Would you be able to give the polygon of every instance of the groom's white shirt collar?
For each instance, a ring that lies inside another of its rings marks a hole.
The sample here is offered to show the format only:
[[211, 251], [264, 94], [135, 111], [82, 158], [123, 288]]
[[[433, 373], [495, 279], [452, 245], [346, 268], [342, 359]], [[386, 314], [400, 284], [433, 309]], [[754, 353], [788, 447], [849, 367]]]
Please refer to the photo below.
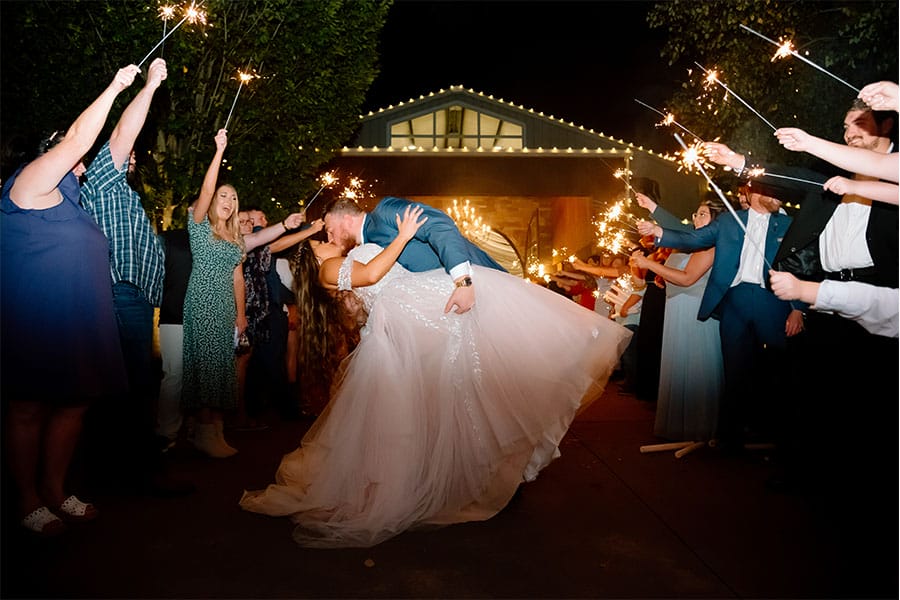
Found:
[[363, 217], [361, 222], [360, 229], [358, 237], [359, 243], [362, 244], [367, 243], [364, 236], [364, 232], [365, 224], [368, 214], [364, 212]]

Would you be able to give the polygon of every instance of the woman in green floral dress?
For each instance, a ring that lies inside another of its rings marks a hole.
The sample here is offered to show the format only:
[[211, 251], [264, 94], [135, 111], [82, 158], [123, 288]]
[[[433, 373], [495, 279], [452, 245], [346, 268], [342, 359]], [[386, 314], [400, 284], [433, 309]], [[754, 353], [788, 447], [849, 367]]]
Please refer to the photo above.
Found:
[[237, 407], [237, 385], [234, 350], [236, 337], [246, 329], [244, 282], [241, 264], [247, 251], [270, 242], [291, 228], [299, 227], [304, 215], [295, 212], [280, 223], [242, 237], [238, 227], [238, 197], [235, 189], [228, 184], [216, 187], [219, 169], [227, 143], [227, 132], [222, 128], [215, 137], [216, 152], [204, 178], [199, 197], [189, 210], [188, 227], [193, 262], [184, 305], [184, 382], [182, 400], [184, 411], [195, 415], [196, 421], [194, 444], [200, 451], [217, 458], [232, 456], [238, 451], [226, 443], [223, 433], [224, 412]]

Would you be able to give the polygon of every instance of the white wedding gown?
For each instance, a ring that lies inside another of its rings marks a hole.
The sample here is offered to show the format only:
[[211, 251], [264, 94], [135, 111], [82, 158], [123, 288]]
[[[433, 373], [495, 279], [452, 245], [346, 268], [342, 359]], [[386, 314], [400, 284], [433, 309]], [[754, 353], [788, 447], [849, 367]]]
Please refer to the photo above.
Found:
[[[372, 286], [355, 289], [370, 313], [358, 346], [344, 362], [328, 406], [306, 434], [300, 448], [284, 456], [273, 483], [263, 490], [245, 491], [239, 505], [246, 510], [276, 516], [290, 516], [295, 525], [294, 538], [305, 547], [369, 547], [409, 529], [488, 519], [503, 509], [523, 481], [530, 480], [559, 453], [557, 447], [578, 411], [599, 397], [631, 334], [627, 329], [562, 296], [530, 282], [493, 269], [473, 267], [477, 304], [466, 314], [442, 313], [455, 286], [444, 269], [414, 274], [395, 264], [386, 277]], [[339, 287], [348, 290], [351, 261], [367, 262], [382, 249], [369, 244], [352, 249], [340, 270]]]

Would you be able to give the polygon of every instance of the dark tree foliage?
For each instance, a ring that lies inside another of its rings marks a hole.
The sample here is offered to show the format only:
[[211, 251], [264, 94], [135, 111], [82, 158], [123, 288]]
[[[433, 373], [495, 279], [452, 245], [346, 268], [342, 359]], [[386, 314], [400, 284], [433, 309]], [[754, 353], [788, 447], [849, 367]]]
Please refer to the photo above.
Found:
[[[234, 104], [223, 176], [237, 187], [242, 205], [260, 206], [275, 220], [298, 208], [298, 202], [316, 190], [316, 173], [353, 134], [366, 93], [378, 72], [378, 39], [392, 0], [207, 0], [199, 5], [206, 14], [206, 24], [184, 21], [143, 64], [162, 54], [168, 65], [168, 79], [158, 91], [137, 147], [144, 202], [157, 226], [164, 228], [185, 218], [183, 208], [195, 198], [215, 147], [213, 139]], [[158, 11], [162, 3], [126, 0], [0, 1], [2, 29], [2, 100], [0, 104], [5, 173], [16, 165], [46, 130], [65, 129], [106, 86], [120, 67], [141, 61], [162, 38], [164, 23]], [[104, 142], [125, 105], [144, 83], [139, 79], [119, 98], [97, 143]], [[239, 90], [238, 71], [259, 75]], [[164, 24], [170, 33], [183, 19], [183, 11]]]
[[[662, 55], [670, 64], [684, 68], [685, 79], [671, 97], [667, 108], [682, 125], [705, 140], [719, 139], [738, 151], [788, 164], [813, 165], [814, 161], [807, 154], [784, 151], [773, 137], [773, 129], [734, 96], [738, 96], [775, 127], [797, 126], [815, 135], [840, 143], [844, 116], [857, 94], [850, 87], [794, 56], [773, 59], [779, 47], [742, 28], [741, 24], [777, 43], [791, 39], [796, 53], [858, 89], [869, 83], [882, 80], [898, 81], [898, 4], [896, 0], [812, 1], [738, 0], [721, 1], [671, 0], [656, 3], [647, 15], [650, 28], [665, 28], [669, 36]], [[733, 94], [718, 84], [704, 85], [704, 72], [697, 65], [718, 71], [718, 78]]]

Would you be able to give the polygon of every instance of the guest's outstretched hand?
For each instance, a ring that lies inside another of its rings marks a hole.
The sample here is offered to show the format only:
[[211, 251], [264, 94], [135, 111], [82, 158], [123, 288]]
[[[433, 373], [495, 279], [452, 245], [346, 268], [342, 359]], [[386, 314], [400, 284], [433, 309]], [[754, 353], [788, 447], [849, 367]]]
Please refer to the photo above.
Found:
[[887, 110], [898, 111], [898, 84], [890, 81], [882, 81], [866, 85], [859, 92], [858, 97], [874, 110]]
[[856, 181], [840, 176], [834, 176], [826, 181], [823, 185], [824, 190], [833, 192], [838, 195], [856, 194]]
[[286, 229], [293, 230], [299, 228], [305, 219], [302, 213], [293, 213], [287, 216], [284, 220], [284, 224]]
[[218, 151], [224, 151], [227, 146], [228, 141], [227, 138], [227, 129], [220, 129], [217, 133], [215, 137], [215, 143]]
[[167, 77], [167, 66], [165, 60], [161, 58], [157, 58], [153, 60], [148, 68], [148, 71], [146, 87], [156, 90]]
[[636, 191], [635, 196], [636, 200], [639, 206], [646, 209], [651, 213], [653, 213], [657, 207], [657, 203], [643, 193], [637, 192]]
[[661, 227], [652, 223], [648, 221], [640, 220], [642, 221], [638, 221], [636, 226], [638, 231], [642, 237], [644, 236], [651, 235], [655, 237], [661, 237], [663, 232]]
[[788, 150], [802, 152], [808, 151], [813, 137], [801, 129], [790, 127], [776, 129], [774, 133], [780, 144]]
[[727, 166], [735, 170], [742, 168], [744, 165], [744, 156], [731, 150], [727, 145], [717, 142], [704, 142], [702, 146], [704, 155], [709, 161], [720, 165]]
[[770, 270], [770, 285], [773, 292], [779, 299], [788, 301], [799, 299], [801, 291], [800, 286], [800, 280], [790, 273]]
[[131, 64], [118, 70], [111, 85], [117, 88], [119, 92], [129, 87], [133, 82], [136, 76], [140, 73], [140, 69], [135, 65]]

